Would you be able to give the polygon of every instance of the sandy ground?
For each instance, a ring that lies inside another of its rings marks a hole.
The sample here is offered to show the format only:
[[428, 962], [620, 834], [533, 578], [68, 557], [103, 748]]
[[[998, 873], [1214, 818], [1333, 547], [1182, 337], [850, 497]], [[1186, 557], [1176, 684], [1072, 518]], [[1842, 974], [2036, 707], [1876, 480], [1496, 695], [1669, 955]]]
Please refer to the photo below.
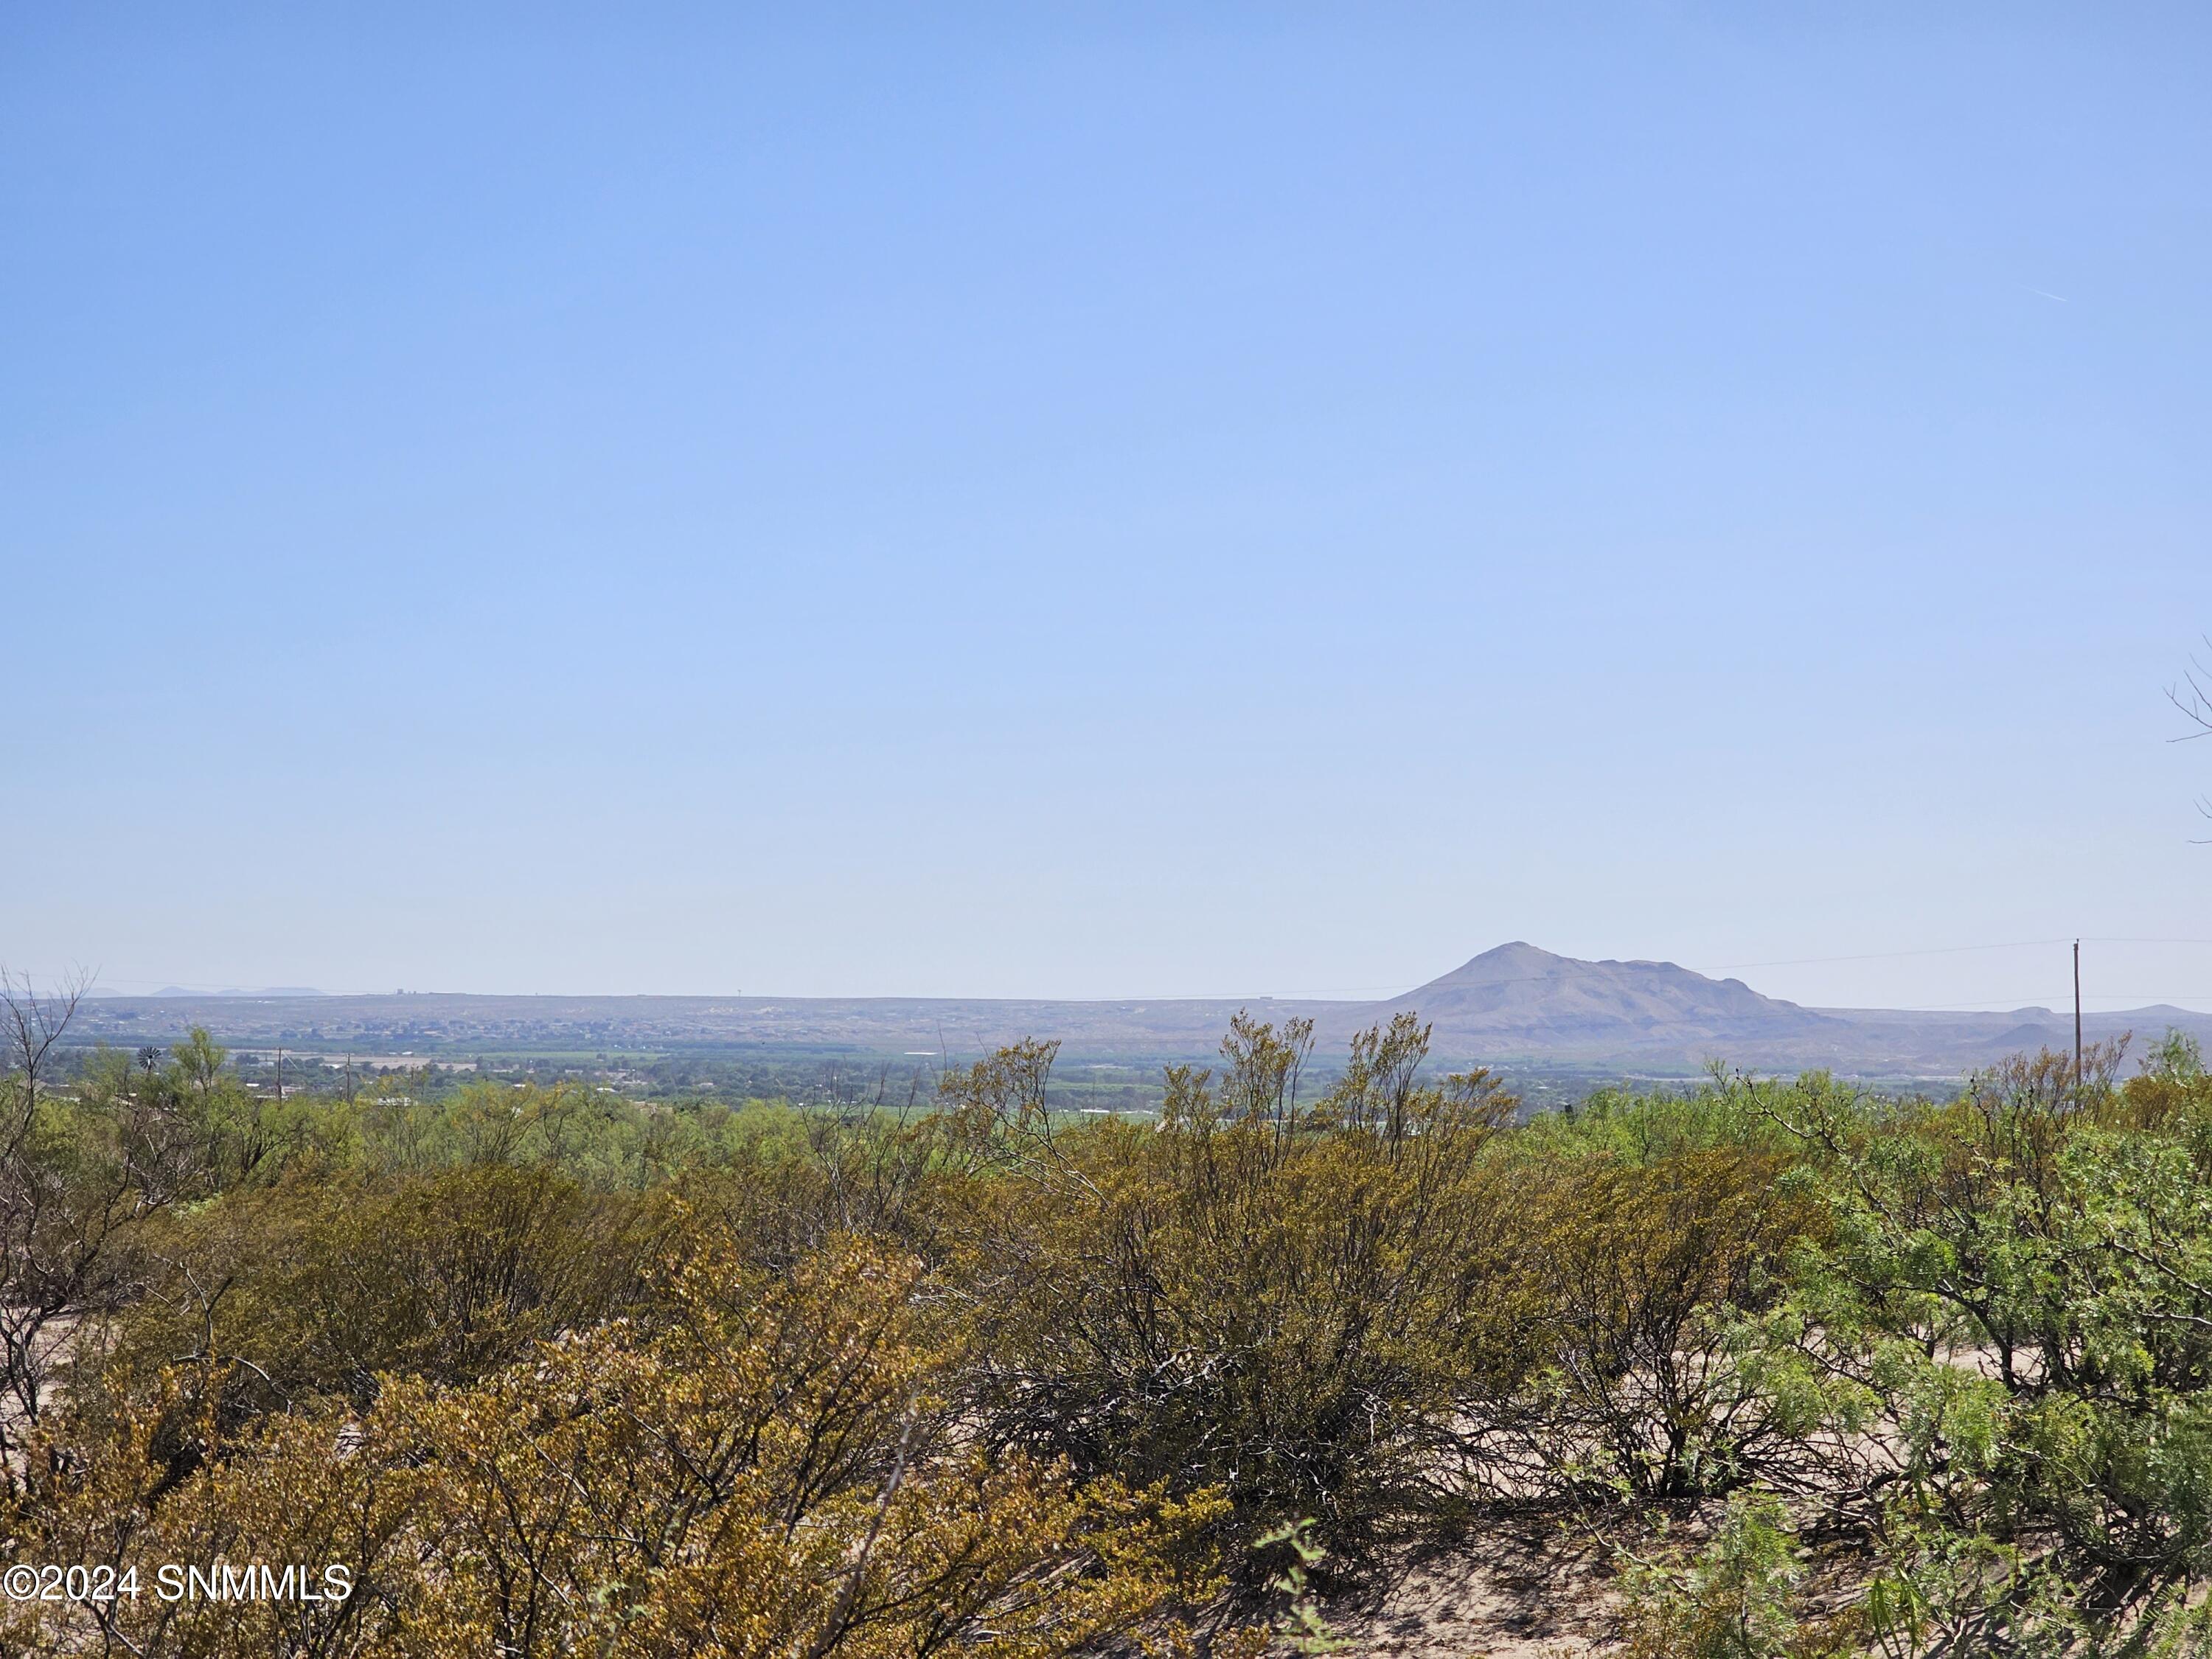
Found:
[[1583, 1553], [1553, 1543], [1488, 1540], [1463, 1553], [1437, 1555], [1416, 1564], [1376, 1608], [1331, 1606], [1327, 1613], [1336, 1632], [1351, 1643], [1348, 1653], [1410, 1659], [1573, 1659], [1611, 1652], [1617, 1612], [1608, 1576]]

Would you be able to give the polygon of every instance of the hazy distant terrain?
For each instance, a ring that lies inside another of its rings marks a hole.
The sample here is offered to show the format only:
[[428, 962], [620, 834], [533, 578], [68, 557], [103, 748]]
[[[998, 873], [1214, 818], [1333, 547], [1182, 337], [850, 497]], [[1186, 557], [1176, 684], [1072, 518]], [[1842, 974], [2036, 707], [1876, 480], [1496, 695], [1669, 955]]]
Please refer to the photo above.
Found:
[[[294, 993], [95, 998], [86, 1002], [76, 1035], [121, 1047], [168, 1043], [198, 1024], [234, 1046], [284, 1045], [301, 1053], [457, 1060], [483, 1055], [753, 1054], [803, 1053], [962, 1060], [1025, 1036], [1060, 1039], [1067, 1060], [1143, 1066], [1209, 1056], [1240, 1007], [1267, 1019], [1312, 1018], [1324, 1062], [1356, 1031], [1409, 1008], [1435, 1025], [1433, 1051], [1438, 1060], [1659, 1074], [1692, 1073], [1715, 1059], [1734, 1066], [1789, 1073], [1818, 1066], [1855, 1076], [1952, 1077], [2021, 1050], [2071, 1045], [2071, 1013], [2038, 1008], [1980, 1013], [1807, 1008], [1661, 961], [1577, 961], [1517, 941], [1492, 949], [1402, 996], [1379, 1002], [1180, 1000], [1077, 1001], [872, 998], [495, 996], [445, 992], [337, 997]], [[2212, 1042], [2212, 1015], [2157, 1007], [2087, 1016], [2090, 1039], [2130, 1030], [2152, 1040], [2172, 1026]]]

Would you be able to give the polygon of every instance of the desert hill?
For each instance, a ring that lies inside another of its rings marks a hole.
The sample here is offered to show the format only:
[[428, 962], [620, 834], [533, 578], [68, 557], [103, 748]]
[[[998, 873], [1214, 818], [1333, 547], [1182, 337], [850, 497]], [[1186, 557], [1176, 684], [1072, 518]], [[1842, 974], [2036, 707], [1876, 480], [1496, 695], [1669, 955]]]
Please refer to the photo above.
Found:
[[1517, 940], [1484, 952], [1449, 972], [1382, 1005], [1391, 1010], [1412, 1009], [1454, 1037], [1474, 1040], [1486, 1036], [1548, 1044], [1757, 1040], [1796, 1034], [1814, 1037], [1840, 1032], [1839, 1022], [1754, 991], [1737, 979], [1715, 980], [1665, 961], [1573, 960]]

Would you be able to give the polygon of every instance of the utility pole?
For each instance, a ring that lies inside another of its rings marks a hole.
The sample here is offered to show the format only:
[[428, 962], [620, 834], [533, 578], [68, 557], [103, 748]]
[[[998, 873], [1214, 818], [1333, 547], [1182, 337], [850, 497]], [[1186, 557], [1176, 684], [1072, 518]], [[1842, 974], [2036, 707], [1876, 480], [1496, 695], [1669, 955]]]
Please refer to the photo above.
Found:
[[2073, 946], [2075, 1086], [2077, 1103], [2082, 1093], [2082, 1024], [2080, 958], [2080, 940], [2077, 937]]
[[280, 1045], [276, 1051], [276, 1098], [281, 1103], [283, 1098], [283, 1049]]

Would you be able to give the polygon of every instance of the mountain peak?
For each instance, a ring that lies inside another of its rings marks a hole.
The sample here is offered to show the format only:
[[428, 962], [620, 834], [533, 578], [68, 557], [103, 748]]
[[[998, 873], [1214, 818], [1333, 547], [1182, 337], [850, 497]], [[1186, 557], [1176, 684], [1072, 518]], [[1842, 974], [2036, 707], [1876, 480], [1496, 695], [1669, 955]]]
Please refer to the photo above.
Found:
[[1495, 983], [1506, 979], [1522, 977], [1556, 977], [1589, 965], [1537, 947], [1524, 941], [1514, 940], [1482, 952], [1433, 981], [1430, 985]]
[[1826, 1022], [1794, 1004], [1761, 995], [1736, 980], [1715, 980], [1667, 961], [1576, 960], [1516, 939], [1486, 951], [1389, 1005], [1416, 1012], [1453, 1036], [1499, 1045], [1524, 1042], [1534, 1045], [1733, 1040], [1802, 1031]]

